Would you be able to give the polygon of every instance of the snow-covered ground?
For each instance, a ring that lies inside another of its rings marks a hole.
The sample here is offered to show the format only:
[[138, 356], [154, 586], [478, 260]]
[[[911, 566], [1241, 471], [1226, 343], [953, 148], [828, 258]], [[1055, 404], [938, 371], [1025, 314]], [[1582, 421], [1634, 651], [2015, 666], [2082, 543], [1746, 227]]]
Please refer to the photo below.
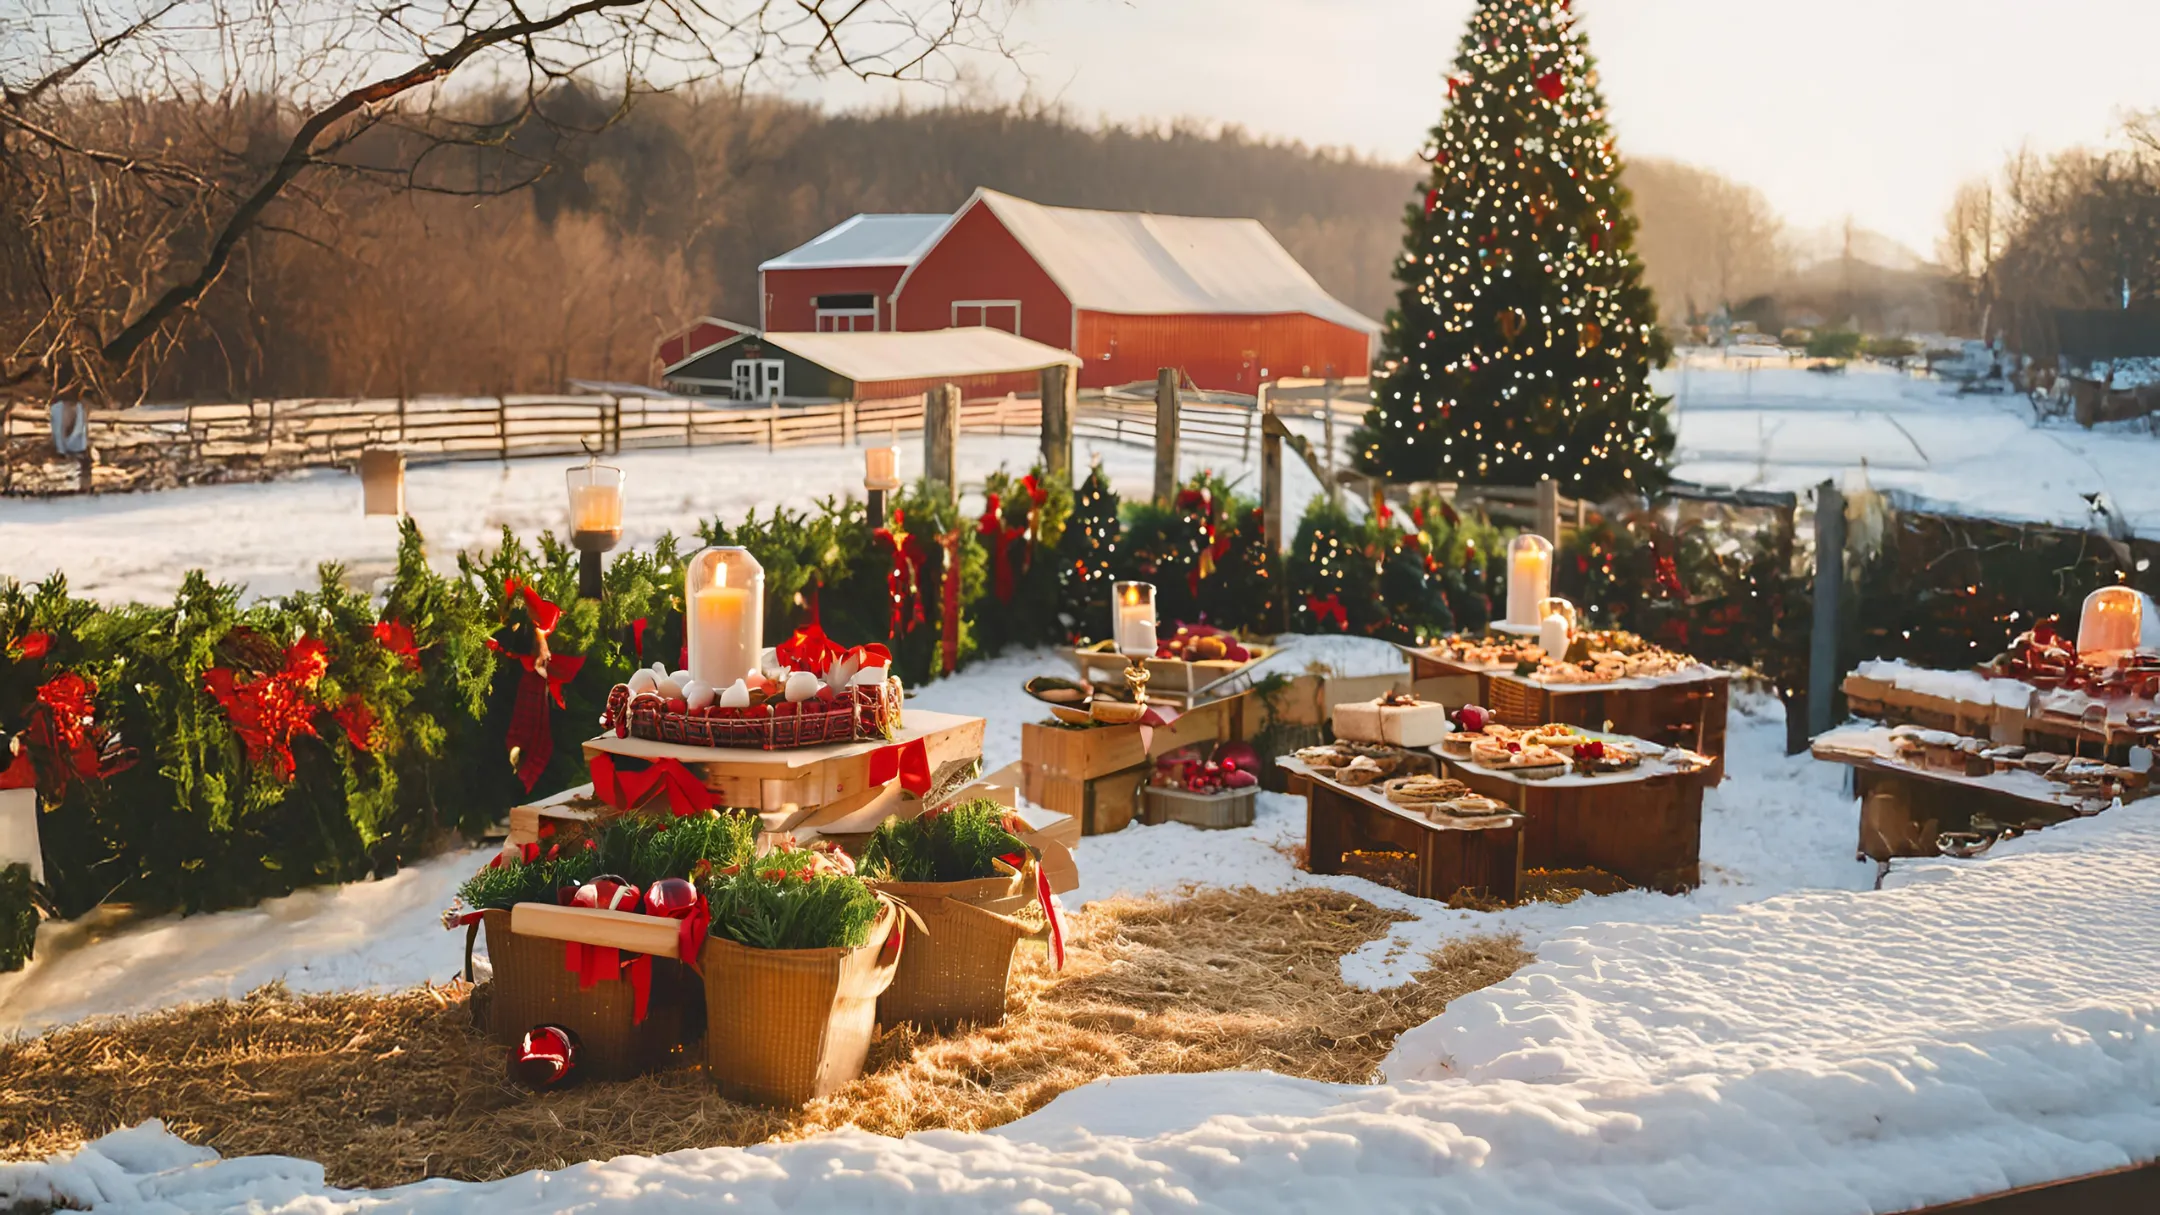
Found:
[[1401, 1038], [1374, 1086], [1337, 1086], [1252, 1072], [1107, 1080], [1067, 1094], [1030, 1117], [988, 1133], [930, 1132], [893, 1140], [851, 1130], [798, 1142], [620, 1158], [478, 1184], [434, 1181], [378, 1192], [329, 1190], [317, 1164], [284, 1158], [220, 1159], [146, 1124], [47, 1163], [0, 1165], [0, 1198], [57, 1201], [101, 1210], [469, 1213], [494, 1210], [1065, 1211], [1289, 1212], [1293, 1211], [1756, 1212], [1766, 1215], [1898, 1211], [2151, 1159], [2160, 1147], [2160, 825], [2160, 804], [2144, 804], [2026, 837], [1977, 862], [1913, 862], [1882, 893], [1818, 889], [1652, 923], [1620, 919], [1542, 933], [1536, 963]]
[[[1841, 789], [1842, 768], [1783, 756], [1783, 710], [1772, 700], [1742, 696], [1728, 736], [1730, 779], [1705, 797], [1704, 887], [1682, 898], [1641, 892], [1491, 913], [1454, 910], [1352, 877], [1311, 875], [1294, 868], [1289, 853], [1304, 837], [1302, 800], [1263, 794], [1255, 827], [1214, 833], [1171, 823], [1082, 840], [1077, 857], [1083, 886], [1071, 898], [1082, 902], [1118, 893], [1173, 893], [1192, 884], [1277, 890], [1309, 884], [1344, 890], [1416, 917], [1345, 961], [1345, 977], [1360, 986], [1383, 987], [1406, 982], [1429, 950], [1448, 938], [1483, 932], [1520, 931], [1531, 949], [1553, 932], [1600, 921], [1677, 922], [1785, 892], [1809, 888], [1861, 889], [1873, 883], [1873, 868], [1852, 860], [1857, 811]], [[84, 1018], [240, 995], [274, 979], [297, 991], [400, 987], [450, 979], [462, 968], [462, 935], [442, 930], [437, 915], [484, 854], [468, 851], [430, 860], [387, 880], [307, 891], [240, 911], [108, 927], [93, 920], [44, 926], [36, 959], [20, 974], [0, 977], [0, 1034], [32, 1032]], [[1064, 669], [1064, 659], [1047, 650], [1001, 656], [922, 689], [910, 704], [986, 718], [985, 764], [990, 771], [1019, 758], [1019, 723], [1042, 716], [1020, 685], [1030, 675]], [[1365, 638], [1298, 638], [1271, 661], [1295, 671], [1316, 660], [1345, 675], [1397, 670], [1402, 660], [1394, 648]]]
[[2085, 495], [2105, 494], [2113, 509], [2136, 534], [2160, 532], [2160, 442], [2140, 423], [2108, 424], [2089, 431], [2059, 418], [2037, 426], [2030, 400], [2016, 395], [1958, 394], [1952, 384], [1860, 362], [1833, 376], [1791, 367], [1745, 368], [1689, 359], [1656, 376], [1658, 389], [1675, 397], [1678, 431], [1676, 476], [1712, 486], [1805, 490], [1827, 479], [1851, 488], [1904, 491], [1937, 508], [1976, 515], [2084, 527], [2096, 522]]
[[[1656, 376], [1658, 387], [1676, 400], [1678, 476], [1711, 485], [1803, 490], [1825, 479], [1908, 492], [1945, 509], [2084, 527], [2095, 521], [2084, 495], [2105, 494], [2124, 521], [2142, 535], [2160, 529], [2160, 439], [2126, 423], [2086, 431], [2058, 420], [2038, 427], [2023, 397], [1958, 396], [1951, 385], [1862, 364], [1834, 377], [1785, 366], [1740, 370], [1691, 360]], [[62, 569], [79, 592], [110, 600], [165, 601], [191, 567], [270, 596], [312, 584], [317, 561], [339, 560], [361, 577], [390, 570], [397, 532], [393, 520], [361, 516], [359, 482], [345, 472], [317, 471], [270, 483], [40, 501], [0, 499], [0, 574], [30, 581]], [[861, 491], [861, 454], [854, 448], [811, 448], [778, 452], [738, 448], [628, 453], [619, 458], [629, 474], [626, 542], [647, 545], [665, 530], [688, 535], [698, 521]], [[561, 460], [417, 467], [408, 476], [408, 506], [442, 562], [462, 548], [493, 545], [504, 524], [525, 535], [563, 527], [566, 513]], [[1033, 438], [968, 435], [960, 445], [964, 483], [1002, 466], [1024, 471], [1037, 451]], [[1147, 450], [1081, 441], [1080, 463], [1100, 458], [1123, 495], [1145, 495], [1152, 483], [1152, 456]], [[1214, 468], [1257, 488], [1257, 451], [1252, 460], [1188, 457], [1184, 472]], [[1293, 517], [1319, 488], [1301, 461], [1286, 460], [1286, 492]], [[901, 439], [903, 474], [920, 470], [920, 440]], [[1317, 424], [1301, 421], [1296, 426], [1318, 438]]]

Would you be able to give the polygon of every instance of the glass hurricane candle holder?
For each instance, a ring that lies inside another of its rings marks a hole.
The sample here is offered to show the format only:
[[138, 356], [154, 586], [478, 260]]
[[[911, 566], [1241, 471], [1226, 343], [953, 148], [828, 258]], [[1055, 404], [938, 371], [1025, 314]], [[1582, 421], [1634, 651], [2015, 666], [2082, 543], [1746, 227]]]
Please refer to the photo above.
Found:
[[1570, 648], [1579, 624], [1579, 614], [1571, 601], [1560, 597], [1549, 597], [1539, 601], [1536, 610], [1539, 620], [1540, 646], [1548, 656], [1557, 659], [1564, 658]]
[[703, 549], [692, 556], [686, 566], [685, 608], [689, 674], [719, 693], [758, 669], [763, 637], [764, 570], [751, 553], [742, 547], [718, 546]]
[[1554, 553], [1552, 541], [1533, 533], [1520, 533], [1509, 543], [1507, 565], [1507, 601], [1506, 624], [1525, 630], [1541, 628], [1542, 618], [1537, 611], [1540, 603], [1550, 598]]
[[890, 492], [900, 487], [897, 469], [897, 452], [892, 446], [865, 448], [865, 485], [868, 513], [873, 524], [882, 526], [887, 516], [887, 497]]
[[1129, 657], [1153, 657], [1157, 649], [1157, 623], [1154, 584], [1134, 581], [1122, 581], [1113, 584], [1113, 622], [1112, 636], [1118, 652]]
[[622, 499], [625, 476], [621, 469], [591, 461], [566, 471], [570, 510], [572, 547], [581, 553], [579, 591], [581, 598], [596, 599], [602, 596], [603, 555], [618, 545], [622, 527]]
[[2145, 628], [2145, 597], [2139, 592], [2124, 585], [2095, 590], [2084, 601], [2077, 638], [2077, 649], [2082, 660], [2100, 665], [2113, 665], [2125, 654], [2140, 647]]

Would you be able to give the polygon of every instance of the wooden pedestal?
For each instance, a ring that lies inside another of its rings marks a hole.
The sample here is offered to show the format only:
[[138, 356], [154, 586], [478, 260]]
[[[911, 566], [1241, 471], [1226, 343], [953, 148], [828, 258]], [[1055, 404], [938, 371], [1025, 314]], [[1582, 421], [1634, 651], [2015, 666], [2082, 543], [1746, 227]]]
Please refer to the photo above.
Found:
[[1571, 776], [1531, 781], [1458, 760], [1442, 759], [1445, 774], [1462, 781], [1478, 793], [1502, 801], [1524, 815], [1524, 864], [1529, 868], [1558, 869], [1597, 868], [1613, 874], [1635, 886], [1678, 894], [1699, 884], [1702, 795], [1712, 771], [1685, 774], [1647, 769], [1595, 777]]
[[1345, 854], [1355, 851], [1401, 851], [1415, 855], [1414, 895], [1445, 901], [1460, 893], [1511, 904], [1520, 899], [1524, 838], [1521, 819], [1509, 816], [1459, 821], [1435, 821], [1391, 803], [1378, 791], [1341, 785], [1288, 758], [1277, 761], [1292, 775], [1292, 789], [1308, 798], [1308, 870], [1318, 874], [1343, 873]]

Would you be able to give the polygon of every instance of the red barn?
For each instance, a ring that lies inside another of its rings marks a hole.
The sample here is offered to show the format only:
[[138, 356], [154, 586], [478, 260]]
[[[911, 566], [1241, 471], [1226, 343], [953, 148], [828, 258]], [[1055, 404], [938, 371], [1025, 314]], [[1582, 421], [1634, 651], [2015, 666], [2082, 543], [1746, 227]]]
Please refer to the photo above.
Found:
[[767, 332], [893, 331], [891, 299], [903, 274], [929, 246], [951, 217], [938, 214], [858, 214], [800, 247], [759, 265], [762, 327]]
[[1379, 325], [1329, 295], [1255, 219], [1182, 217], [1044, 206], [981, 188], [936, 234], [901, 276], [892, 294], [891, 323], [903, 331], [982, 325], [1002, 329], [1079, 354], [1083, 388], [1150, 380], [1162, 366], [1179, 367], [1202, 388], [1252, 393], [1261, 382], [1288, 376], [1367, 375]]

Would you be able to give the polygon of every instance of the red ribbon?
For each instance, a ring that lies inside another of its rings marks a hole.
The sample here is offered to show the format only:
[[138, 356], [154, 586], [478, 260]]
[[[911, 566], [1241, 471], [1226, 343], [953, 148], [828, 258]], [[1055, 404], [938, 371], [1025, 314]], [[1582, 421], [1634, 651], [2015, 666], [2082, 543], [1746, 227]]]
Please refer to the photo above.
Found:
[[331, 716], [344, 731], [350, 744], [354, 749], [365, 752], [370, 751], [377, 719], [360, 694], [354, 693], [348, 696], [345, 703], [330, 710]]
[[420, 669], [419, 654], [412, 631], [405, 623], [392, 619], [386, 619], [377, 623], [372, 630], [373, 637], [383, 648], [400, 657], [406, 667], [410, 670], [416, 671]]
[[1002, 507], [999, 495], [992, 493], [987, 495], [987, 510], [978, 522], [978, 533], [991, 549], [993, 558], [993, 591], [1001, 603], [1009, 603], [1015, 591], [1016, 578], [1011, 557], [1011, 546], [1028, 535], [1028, 528], [1005, 528], [1002, 521]]
[[678, 923], [678, 956], [692, 971], [701, 974], [701, 954], [703, 945], [709, 933], [711, 914], [708, 900], [701, 894], [692, 908]]
[[7, 651], [10, 655], [29, 660], [36, 660], [45, 657], [50, 648], [51, 638], [49, 634], [42, 632], [29, 632], [8, 644]]
[[1556, 70], [1539, 77], [1536, 82], [1536, 87], [1548, 100], [1559, 101], [1565, 90], [1561, 73]]
[[1050, 886], [1050, 878], [1039, 863], [1036, 867], [1037, 896], [1050, 932], [1050, 952], [1055, 968], [1061, 971], [1065, 962], [1064, 929], [1062, 914]]
[[648, 625], [647, 618], [641, 617], [631, 621], [631, 626], [634, 650], [641, 662], [643, 655], [643, 641]]
[[957, 669], [959, 652], [960, 604], [963, 576], [960, 547], [964, 532], [958, 527], [938, 538], [944, 553], [943, 573], [941, 580], [941, 663], [943, 673], [949, 674]]
[[651, 959], [649, 955], [632, 953], [626, 960], [619, 949], [571, 941], [565, 941], [565, 968], [578, 976], [580, 989], [586, 989], [601, 981], [627, 977], [633, 992], [633, 1023], [641, 1024], [648, 1012], [651, 984]]
[[1348, 630], [1347, 613], [1337, 594], [1331, 592], [1325, 599], [1307, 595], [1307, 607], [1321, 624], [1332, 620], [1343, 632]]
[[589, 762], [596, 797], [612, 808], [625, 812], [641, 808], [656, 792], [665, 791], [672, 814], [679, 818], [714, 810], [717, 803], [712, 793], [677, 759], [665, 758], [649, 761], [598, 753]]
[[[535, 655], [508, 654], [525, 669], [516, 693], [506, 740], [507, 746], [518, 753], [517, 776], [528, 793], [534, 788], [552, 758], [554, 746], [549, 720], [549, 700], [557, 707], [567, 707], [561, 688], [577, 675], [585, 660], [582, 656], [549, 655], [544, 674]], [[500, 643], [490, 637], [488, 645], [500, 653], [506, 653]]]
[[243, 683], [232, 669], [218, 667], [204, 671], [204, 687], [222, 707], [251, 760], [268, 758], [281, 779], [291, 780], [296, 766], [289, 746], [297, 736], [318, 737], [312, 720], [318, 709], [306, 696], [328, 670], [327, 649], [320, 640], [307, 637], [287, 648], [280, 671]]
[[882, 785], [898, 777], [903, 789], [920, 796], [928, 793], [933, 782], [924, 739], [918, 738], [907, 742], [888, 745], [871, 753], [869, 782], [873, 786]]
[[890, 606], [889, 640], [897, 643], [903, 635], [924, 623], [925, 613], [920, 596], [922, 571], [927, 559], [927, 548], [915, 536], [896, 530], [904, 521], [900, 511], [893, 512], [894, 529], [878, 528], [874, 534], [876, 539], [888, 549], [891, 562], [887, 575], [887, 587]]

